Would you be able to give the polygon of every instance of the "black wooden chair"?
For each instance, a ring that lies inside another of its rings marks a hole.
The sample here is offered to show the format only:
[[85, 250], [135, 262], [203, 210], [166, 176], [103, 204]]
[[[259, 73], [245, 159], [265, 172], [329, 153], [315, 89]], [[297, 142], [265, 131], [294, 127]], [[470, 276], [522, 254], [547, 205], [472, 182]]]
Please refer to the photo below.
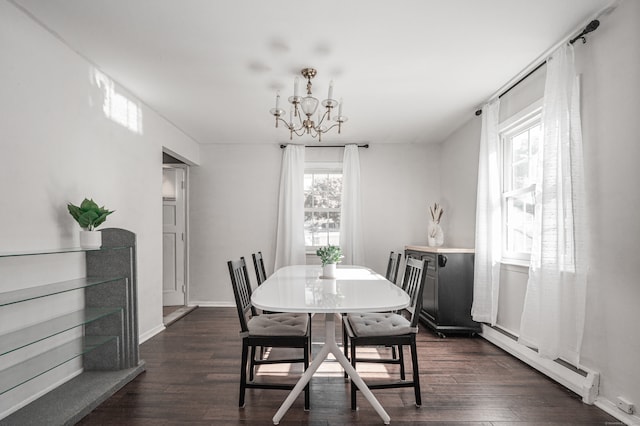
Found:
[[[252, 253], [252, 257], [258, 286], [262, 284], [267, 278], [266, 272], [264, 264], [264, 260], [261, 251], [256, 252], [258, 253]], [[266, 314], [275, 313], [270, 311], [264, 311], [263, 309], [262, 313]], [[261, 350], [261, 357], [263, 354], [263, 350]]]
[[[391, 251], [388, 262], [385, 278], [397, 285], [397, 277], [400, 266], [402, 254]], [[401, 369], [401, 380], [405, 380], [405, 371], [402, 347], [391, 346], [392, 354], [393, 363], [399, 364]], [[348, 339], [346, 327], [343, 322], [343, 348], [345, 357], [349, 358]], [[370, 360], [361, 360], [361, 362], [381, 362], [377, 359], [372, 359]], [[348, 376], [345, 371], [344, 377], [347, 378]], [[385, 361], [388, 363], [392, 362], [392, 361]]]
[[[244, 256], [239, 260], [227, 262], [236, 303], [241, 328], [242, 348], [239, 406], [244, 406], [246, 388], [293, 390], [294, 384], [253, 382], [255, 367], [264, 364], [293, 363], [303, 363], [305, 371], [309, 367], [310, 340], [309, 336], [310, 326], [307, 314], [285, 313], [258, 315], [256, 309], [251, 303], [252, 290], [247, 271]], [[255, 359], [255, 347], [300, 348], [303, 352], [301, 357], [288, 359]], [[304, 407], [309, 410], [309, 385], [304, 388], [305, 396]], [[250, 378], [247, 382], [247, 366], [248, 362]], [[249, 348], [251, 351], [251, 358], [249, 363]]]
[[[414, 387], [416, 406], [421, 406], [418, 358], [416, 346], [416, 337], [418, 330], [419, 315], [422, 305], [422, 297], [427, 269], [427, 261], [407, 258], [402, 288], [410, 295], [410, 305], [399, 313], [368, 313], [348, 314], [343, 320], [347, 332], [350, 349], [350, 359], [354, 369], [361, 359], [357, 358], [357, 347], [367, 346], [410, 346], [412, 361], [412, 381], [401, 380], [393, 382], [368, 384], [370, 389], [382, 389], [402, 387]], [[357, 387], [351, 382], [351, 403], [352, 409], [356, 410], [356, 393]], [[387, 359], [373, 360], [369, 361], [397, 364], [400, 360], [394, 359]]]
[[387, 269], [385, 277], [387, 279], [395, 284], [397, 281], [398, 273], [400, 266], [402, 254], [397, 252], [397, 254], [392, 251], [389, 258], [388, 263]]
[[256, 277], [258, 286], [260, 285], [267, 279], [262, 252], [258, 251], [257, 253], [253, 253], [252, 256]]

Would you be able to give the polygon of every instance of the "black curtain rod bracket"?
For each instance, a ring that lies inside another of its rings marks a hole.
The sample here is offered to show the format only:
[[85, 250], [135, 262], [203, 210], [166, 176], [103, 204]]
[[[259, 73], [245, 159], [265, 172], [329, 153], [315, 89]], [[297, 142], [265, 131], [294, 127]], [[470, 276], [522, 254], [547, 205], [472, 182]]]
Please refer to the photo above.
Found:
[[583, 36], [594, 31], [598, 28], [600, 24], [599, 20], [592, 20], [584, 29], [581, 33], [571, 40], [570, 41], [571, 44], [574, 44], [578, 39], [582, 39], [584, 45], [585, 42], [586, 44], [586, 38]]

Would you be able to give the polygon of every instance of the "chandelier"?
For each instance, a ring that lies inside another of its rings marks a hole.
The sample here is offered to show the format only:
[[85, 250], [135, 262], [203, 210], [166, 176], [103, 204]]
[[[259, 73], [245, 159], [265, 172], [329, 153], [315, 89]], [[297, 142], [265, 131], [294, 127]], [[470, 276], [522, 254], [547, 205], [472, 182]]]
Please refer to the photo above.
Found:
[[[328, 132], [337, 126], [340, 135], [342, 124], [349, 119], [342, 114], [343, 104], [342, 98], [339, 102], [333, 98], [333, 81], [330, 82], [327, 99], [323, 100], [321, 103], [324, 109], [318, 110], [319, 100], [312, 96], [312, 85], [311, 80], [317, 73], [316, 69], [310, 68], [305, 68], [301, 70], [302, 76], [307, 79], [307, 96], [303, 97], [299, 96], [299, 77], [294, 78], [294, 94], [287, 99], [291, 105], [289, 112], [289, 122], [282, 118], [285, 113], [284, 109], [280, 109], [280, 93], [276, 94], [276, 103], [275, 108], [271, 109], [270, 113], [275, 116], [275, 127], [278, 128], [278, 122], [282, 122], [290, 132], [290, 140], [292, 140], [294, 133], [300, 137], [307, 133], [321, 142], [323, 134]], [[337, 116], [332, 117], [332, 110], [338, 106]], [[318, 109], [317, 118], [317, 122], [312, 118]]]

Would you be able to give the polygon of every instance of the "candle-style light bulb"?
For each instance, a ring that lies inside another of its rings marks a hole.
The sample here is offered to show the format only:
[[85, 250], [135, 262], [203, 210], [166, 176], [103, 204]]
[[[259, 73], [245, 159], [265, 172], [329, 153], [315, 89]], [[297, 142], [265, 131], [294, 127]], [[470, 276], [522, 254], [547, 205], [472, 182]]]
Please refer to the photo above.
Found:
[[299, 96], [299, 77], [295, 77], [294, 80], [294, 96], [297, 97]]
[[275, 109], [277, 110], [279, 109], [280, 99], [280, 95], [278, 90], [277, 93], [276, 98], [276, 102]]
[[341, 98], [340, 101], [338, 113], [338, 117], [341, 117], [342, 116], [343, 106], [343, 98]]
[[332, 99], [333, 93], [333, 88], [334, 84], [333, 80], [331, 80], [329, 85], [328, 94], [328, 99]]

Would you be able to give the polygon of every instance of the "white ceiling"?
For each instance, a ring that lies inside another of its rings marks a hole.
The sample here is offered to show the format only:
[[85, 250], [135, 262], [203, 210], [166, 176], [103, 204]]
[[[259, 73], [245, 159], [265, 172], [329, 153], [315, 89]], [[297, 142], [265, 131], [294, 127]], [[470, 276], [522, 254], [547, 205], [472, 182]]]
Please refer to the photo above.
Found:
[[[302, 68], [310, 66], [319, 70], [313, 82], [314, 96], [325, 99], [330, 79], [335, 81], [334, 98], [344, 98], [344, 115], [349, 117], [341, 135], [325, 135], [323, 142], [385, 142], [438, 143], [471, 117], [478, 106], [553, 45], [573, 34], [611, 0], [328, 0], [309, 2], [286, 0], [11, 0], [137, 97], [199, 143], [269, 143], [289, 141], [286, 129], [274, 129], [274, 120], [268, 111], [274, 107], [276, 90], [280, 89], [283, 100], [293, 93], [293, 80]], [[298, 143], [315, 141], [309, 136], [294, 138]]]

